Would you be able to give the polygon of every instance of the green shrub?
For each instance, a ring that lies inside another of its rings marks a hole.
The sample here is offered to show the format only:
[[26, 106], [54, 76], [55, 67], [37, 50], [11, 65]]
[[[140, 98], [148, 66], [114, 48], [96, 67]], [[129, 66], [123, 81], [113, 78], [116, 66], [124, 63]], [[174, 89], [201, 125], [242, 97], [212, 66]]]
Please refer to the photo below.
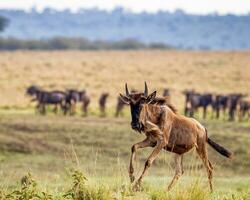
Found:
[[38, 189], [36, 181], [33, 178], [29, 172], [28, 174], [24, 176], [21, 180], [21, 189], [17, 189], [10, 193], [5, 195], [6, 194], [1, 193], [0, 195], [1, 199], [5, 199], [22, 200], [37, 200], [35, 199], [41, 200], [39, 199], [46, 200], [51, 200], [52, 198], [52, 196], [44, 192], [40, 192], [40, 190]]
[[103, 186], [91, 187], [87, 185], [86, 184], [87, 179], [83, 174], [83, 173], [77, 170], [74, 170], [72, 174], [73, 181], [73, 185], [72, 186], [64, 196], [66, 198], [70, 198], [76, 200], [108, 200], [112, 199], [111, 192], [109, 189]]

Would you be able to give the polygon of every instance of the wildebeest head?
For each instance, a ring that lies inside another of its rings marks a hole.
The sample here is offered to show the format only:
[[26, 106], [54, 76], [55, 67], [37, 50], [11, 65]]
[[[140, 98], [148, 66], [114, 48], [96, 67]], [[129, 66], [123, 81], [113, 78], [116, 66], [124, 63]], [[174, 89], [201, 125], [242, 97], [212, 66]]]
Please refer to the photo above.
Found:
[[30, 95], [31, 96], [35, 95], [37, 92], [41, 90], [38, 86], [33, 85], [29, 87], [26, 89], [26, 94]]
[[166, 88], [167, 89], [164, 89], [163, 93], [163, 97], [171, 96], [170, 95], [170, 90]]
[[141, 125], [139, 122], [140, 111], [141, 111], [143, 104], [148, 103], [148, 104], [152, 102], [155, 99], [156, 95], [156, 91], [155, 91], [149, 95], [148, 94], [148, 88], [146, 83], [145, 81], [145, 86], [144, 93], [136, 92], [129, 92], [127, 84], [125, 84], [125, 87], [126, 95], [119, 94], [123, 102], [130, 105], [131, 113], [131, 119], [132, 117], [131, 125], [132, 129], [137, 130], [135, 131], [141, 132]]
[[238, 93], [233, 93], [235, 94], [231, 94], [229, 95], [229, 99], [228, 103], [229, 109], [235, 109], [237, 105], [241, 98], [245, 97], [247, 95], [245, 95]]
[[78, 92], [79, 96], [79, 100], [82, 101], [85, 99], [87, 92], [86, 94], [86, 90], [83, 90]]
[[184, 94], [186, 98], [186, 102], [190, 102], [193, 95], [198, 94], [193, 90], [184, 90], [183, 93]]
[[110, 94], [106, 92], [101, 95], [106, 99], [109, 95]]

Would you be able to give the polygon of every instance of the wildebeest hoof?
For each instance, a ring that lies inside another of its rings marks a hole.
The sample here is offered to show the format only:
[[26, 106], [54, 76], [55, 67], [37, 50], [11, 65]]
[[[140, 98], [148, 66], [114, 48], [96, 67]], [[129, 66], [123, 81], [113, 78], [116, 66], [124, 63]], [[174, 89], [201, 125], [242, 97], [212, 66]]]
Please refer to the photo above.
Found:
[[134, 175], [131, 175], [130, 178], [130, 182], [133, 183], [135, 179]]
[[138, 182], [137, 181], [133, 187], [133, 191], [135, 192], [140, 191], [141, 187], [140, 183]]

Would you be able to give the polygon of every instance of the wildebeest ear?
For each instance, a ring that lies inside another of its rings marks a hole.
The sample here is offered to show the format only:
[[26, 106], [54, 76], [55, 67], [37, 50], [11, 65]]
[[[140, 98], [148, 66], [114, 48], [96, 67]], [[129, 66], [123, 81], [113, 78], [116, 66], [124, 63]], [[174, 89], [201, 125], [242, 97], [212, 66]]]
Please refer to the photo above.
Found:
[[125, 96], [121, 94], [120, 93], [120, 97], [122, 101], [126, 104], [129, 104], [130, 102], [130, 101], [129, 97]]
[[155, 91], [149, 95], [146, 99], [146, 103], [150, 103], [155, 99], [156, 95], [157, 92]]

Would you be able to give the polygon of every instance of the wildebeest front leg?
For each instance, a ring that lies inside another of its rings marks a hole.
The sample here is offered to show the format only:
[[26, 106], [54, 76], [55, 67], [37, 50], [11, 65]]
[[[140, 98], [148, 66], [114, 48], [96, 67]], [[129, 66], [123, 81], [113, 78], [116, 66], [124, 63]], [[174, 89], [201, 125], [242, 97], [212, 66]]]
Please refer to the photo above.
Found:
[[133, 145], [131, 149], [131, 155], [129, 169], [129, 175], [131, 183], [133, 182], [135, 178], [133, 174], [134, 173], [134, 169], [133, 162], [134, 164], [136, 150], [140, 148], [144, 148], [147, 147], [152, 146], [152, 145], [151, 141], [147, 138], [146, 139]]
[[146, 174], [146, 173], [160, 152], [164, 147], [166, 144], [163, 140], [159, 139], [155, 148], [145, 163], [144, 169], [141, 175], [134, 186], [134, 190], [138, 190], [140, 187], [142, 180]]
[[142, 180], [149, 168], [152, 164], [160, 152], [167, 144], [167, 140], [168, 139], [164, 138], [163, 133], [159, 128], [158, 126], [150, 122], [147, 122], [146, 125], [146, 130], [151, 131], [153, 131], [153, 134], [157, 142], [157, 143], [153, 151], [145, 163], [144, 169], [140, 177], [137, 181], [134, 187], [134, 190], [138, 190], [140, 187]]

